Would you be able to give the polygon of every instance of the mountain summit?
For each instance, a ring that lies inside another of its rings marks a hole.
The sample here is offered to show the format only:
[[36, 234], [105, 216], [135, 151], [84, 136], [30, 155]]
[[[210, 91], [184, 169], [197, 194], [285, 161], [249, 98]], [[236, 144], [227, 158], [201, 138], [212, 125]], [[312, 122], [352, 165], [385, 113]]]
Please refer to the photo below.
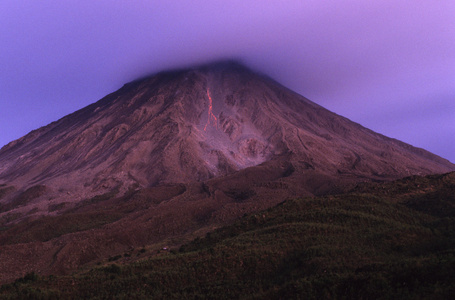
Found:
[[11, 280], [33, 270], [40, 270], [41, 274], [65, 273], [88, 263], [102, 260], [131, 248], [168, 242], [175, 245], [232, 221], [244, 214], [273, 206], [289, 197], [318, 195], [343, 191], [362, 181], [389, 180], [416, 174], [444, 173], [455, 170], [455, 164], [426, 151], [376, 133], [325, 109], [270, 79], [233, 62], [223, 62], [188, 69], [165, 72], [129, 83], [99, 101], [6, 145], [0, 151], [0, 281]]

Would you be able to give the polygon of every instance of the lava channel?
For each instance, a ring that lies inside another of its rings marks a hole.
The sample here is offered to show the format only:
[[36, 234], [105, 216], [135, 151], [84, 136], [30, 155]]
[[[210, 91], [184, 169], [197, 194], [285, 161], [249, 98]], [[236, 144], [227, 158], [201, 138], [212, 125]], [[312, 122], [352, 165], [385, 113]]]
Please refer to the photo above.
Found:
[[215, 115], [214, 115], [212, 110], [213, 108], [212, 99], [210, 95], [209, 89], [207, 89], [207, 95], [209, 99], [209, 103], [208, 118], [207, 122], [204, 128], [204, 131], [206, 131], [209, 124], [210, 124], [216, 128], [217, 128], [217, 119]]

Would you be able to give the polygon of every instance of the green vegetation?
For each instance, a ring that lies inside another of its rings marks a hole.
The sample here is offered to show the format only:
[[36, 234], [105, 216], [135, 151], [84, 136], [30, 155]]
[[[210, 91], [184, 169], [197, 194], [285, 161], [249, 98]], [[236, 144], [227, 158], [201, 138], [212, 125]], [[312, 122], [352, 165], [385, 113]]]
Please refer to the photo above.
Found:
[[47, 277], [29, 276], [33, 280], [19, 280], [0, 288], [0, 299], [56, 299], [61, 298], [84, 299], [300, 299], [448, 299], [455, 295], [455, 242], [455, 173], [425, 177], [412, 177], [391, 183], [367, 184], [357, 187], [352, 193], [313, 198], [291, 199], [273, 208], [244, 217], [234, 224], [214, 231], [172, 251], [129, 264], [120, 264], [113, 258], [102, 266], [68, 276]]

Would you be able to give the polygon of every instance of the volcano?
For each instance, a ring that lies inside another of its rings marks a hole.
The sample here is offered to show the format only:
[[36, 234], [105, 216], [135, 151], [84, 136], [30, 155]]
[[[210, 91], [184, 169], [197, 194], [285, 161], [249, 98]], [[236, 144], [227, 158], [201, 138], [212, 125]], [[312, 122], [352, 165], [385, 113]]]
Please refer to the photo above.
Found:
[[[229, 61], [161, 73], [129, 83], [99, 101], [8, 144], [0, 150], [0, 215], [1, 269], [6, 279], [34, 269], [42, 273], [63, 273], [122, 251], [130, 247], [168, 242], [178, 244], [184, 239], [196, 236], [214, 227], [231, 222], [243, 214], [274, 205], [289, 197], [304, 195], [308, 196], [342, 192], [362, 181], [390, 180], [412, 175], [443, 173], [455, 170], [455, 165], [429, 152], [374, 132], [327, 110], [265, 76], [256, 73], [238, 63]], [[48, 233], [56, 228], [58, 232]]]
[[130, 83], [96, 103], [35, 131], [1, 149], [0, 156], [0, 179], [4, 182], [18, 182], [20, 186], [44, 184], [65, 192], [81, 187], [87, 193], [135, 184], [146, 187], [170, 183], [186, 183], [206, 180], [270, 161], [284, 159], [300, 171], [310, 169], [325, 175], [350, 176], [377, 179], [397, 178], [413, 174], [441, 173], [453, 170], [453, 164], [428, 152], [380, 135], [331, 112], [269, 79], [259, 75], [234, 62], [224, 62], [187, 70], [160, 73], [152, 77]]

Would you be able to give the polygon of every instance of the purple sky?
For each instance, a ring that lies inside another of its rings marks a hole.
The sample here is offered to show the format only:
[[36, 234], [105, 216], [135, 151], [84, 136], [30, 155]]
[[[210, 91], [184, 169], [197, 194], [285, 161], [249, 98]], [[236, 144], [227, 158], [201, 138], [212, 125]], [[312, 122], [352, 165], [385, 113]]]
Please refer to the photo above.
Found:
[[315, 102], [368, 128], [428, 150], [455, 162], [455, 0], [426, 1], [422, 0], [345, 0], [341, 1], [317, 0], [254, 0], [206, 0], [179, 1], [171, 0], [127, 0], [46, 0], [40, 1], [0, 0], [0, 146], [24, 135], [32, 130], [56, 120], [99, 99], [130, 81], [147, 74], [170, 68], [196, 64], [222, 58], [238, 58], [252, 68], [264, 73]]

